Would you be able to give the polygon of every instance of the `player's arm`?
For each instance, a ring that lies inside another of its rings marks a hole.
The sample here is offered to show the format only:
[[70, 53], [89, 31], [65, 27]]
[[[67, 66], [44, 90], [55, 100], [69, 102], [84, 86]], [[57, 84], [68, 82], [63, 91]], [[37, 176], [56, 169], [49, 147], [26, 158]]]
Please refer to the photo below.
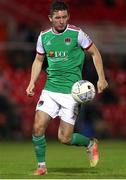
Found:
[[93, 59], [93, 62], [97, 72], [98, 76], [97, 89], [98, 87], [98, 93], [101, 93], [108, 85], [107, 81], [106, 81], [104, 72], [102, 59], [101, 55], [99, 51], [93, 43], [87, 51], [91, 54], [91, 55]]
[[28, 96], [33, 96], [34, 95], [34, 91], [35, 83], [37, 80], [40, 74], [42, 67], [42, 66], [44, 59], [44, 54], [39, 54], [37, 53], [34, 61], [32, 65], [31, 76], [30, 82], [26, 90]]

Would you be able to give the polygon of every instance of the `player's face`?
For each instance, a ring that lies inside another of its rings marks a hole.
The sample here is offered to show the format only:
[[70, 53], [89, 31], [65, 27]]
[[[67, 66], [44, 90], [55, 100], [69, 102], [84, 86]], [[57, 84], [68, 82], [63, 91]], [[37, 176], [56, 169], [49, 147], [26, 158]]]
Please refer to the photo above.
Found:
[[50, 16], [49, 17], [50, 22], [51, 21], [54, 32], [59, 33], [64, 31], [67, 25], [69, 19], [69, 15], [67, 10], [61, 10], [57, 11], [53, 12], [54, 13]]

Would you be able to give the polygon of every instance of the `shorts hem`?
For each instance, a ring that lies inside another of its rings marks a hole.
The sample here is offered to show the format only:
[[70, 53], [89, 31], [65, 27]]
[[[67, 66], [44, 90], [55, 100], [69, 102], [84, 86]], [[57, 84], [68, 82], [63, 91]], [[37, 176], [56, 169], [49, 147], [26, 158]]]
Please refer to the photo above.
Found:
[[66, 122], [74, 126], [75, 125], [75, 121], [71, 120], [71, 121], [60, 117], [62, 121]]
[[46, 110], [38, 108], [36, 108], [36, 111], [42, 111], [46, 113], [52, 118], [54, 119], [56, 116], [54, 116], [49, 112]]

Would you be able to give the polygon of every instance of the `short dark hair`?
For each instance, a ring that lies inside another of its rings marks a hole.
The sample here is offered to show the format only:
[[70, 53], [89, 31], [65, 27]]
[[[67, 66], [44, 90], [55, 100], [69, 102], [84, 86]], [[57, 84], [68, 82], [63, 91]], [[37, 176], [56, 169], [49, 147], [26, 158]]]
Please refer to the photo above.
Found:
[[50, 15], [54, 14], [53, 13], [53, 12], [61, 10], [65, 10], [69, 11], [68, 5], [63, 1], [61, 0], [56, 0], [54, 1], [53, 1], [50, 7]]

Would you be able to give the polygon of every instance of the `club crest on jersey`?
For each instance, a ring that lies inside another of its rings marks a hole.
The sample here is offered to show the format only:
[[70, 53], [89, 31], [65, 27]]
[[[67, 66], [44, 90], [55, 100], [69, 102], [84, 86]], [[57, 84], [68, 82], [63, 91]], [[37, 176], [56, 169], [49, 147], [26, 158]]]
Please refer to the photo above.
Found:
[[65, 45], [70, 45], [72, 40], [70, 40], [72, 39], [68, 37], [64, 39], [64, 42], [67, 44]]

